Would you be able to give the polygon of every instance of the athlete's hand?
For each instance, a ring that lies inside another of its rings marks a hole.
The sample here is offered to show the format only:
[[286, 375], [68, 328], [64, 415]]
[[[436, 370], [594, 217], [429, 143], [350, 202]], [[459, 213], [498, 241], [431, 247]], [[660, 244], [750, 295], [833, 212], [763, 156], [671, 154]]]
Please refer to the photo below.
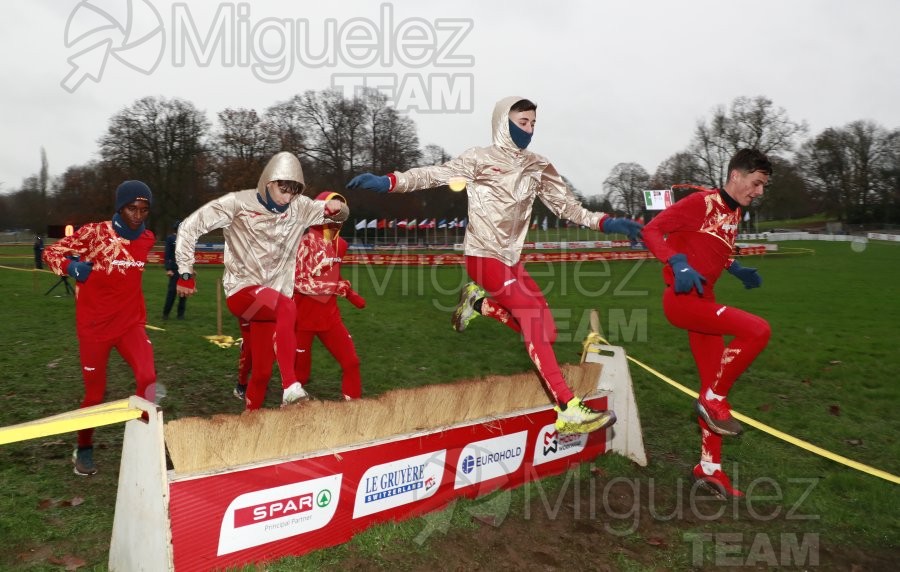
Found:
[[379, 176], [369, 173], [364, 173], [355, 177], [348, 182], [346, 187], [351, 189], [358, 188], [383, 193], [389, 192], [391, 188], [391, 179], [387, 176]]
[[78, 283], [84, 283], [88, 278], [92, 270], [93, 262], [82, 262], [76, 258], [71, 259], [66, 269], [67, 274], [75, 279]]
[[744, 267], [738, 262], [735, 260], [728, 268], [728, 272], [741, 280], [746, 289], [750, 289], [760, 287], [762, 283], [762, 278], [758, 273], [756, 268]]
[[627, 235], [630, 241], [635, 242], [640, 236], [640, 231], [644, 226], [634, 220], [623, 218], [616, 218], [608, 217], [603, 220], [602, 229], [603, 232], [609, 234], [617, 233]]
[[352, 289], [346, 293], [346, 299], [358, 309], [362, 309], [366, 307], [366, 302], [364, 298]]
[[707, 280], [689, 265], [687, 261], [686, 255], [680, 253], [672, 256], [668, 261], [673, 271], [675, 279], [675, 283], [674, 287], [676, 293], [688, 293], [695, 288], [699, 294], [703, 294], [703, 284]]

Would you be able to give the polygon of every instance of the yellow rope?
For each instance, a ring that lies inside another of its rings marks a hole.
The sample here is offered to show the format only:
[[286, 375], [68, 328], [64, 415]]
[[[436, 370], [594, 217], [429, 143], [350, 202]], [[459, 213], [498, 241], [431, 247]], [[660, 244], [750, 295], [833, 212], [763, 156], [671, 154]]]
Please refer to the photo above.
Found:
[[[900, 477], [842, 456], [785, 433], [770, 426], [732, 410], [732, 415], [740, 421], [782, 440], [808, 451], [857, 470], [883, 479], [896, 484], [900, 484]], [[649, 366], [627, 355], [626, 358], [668, 384], [695, 399], [699, 394]], [[601, 353], [595, 346], [600, 344], [609, 345], [609, 343], [597, 333], [591, 332], [583, 342], [582, 362], [588, 353]]]

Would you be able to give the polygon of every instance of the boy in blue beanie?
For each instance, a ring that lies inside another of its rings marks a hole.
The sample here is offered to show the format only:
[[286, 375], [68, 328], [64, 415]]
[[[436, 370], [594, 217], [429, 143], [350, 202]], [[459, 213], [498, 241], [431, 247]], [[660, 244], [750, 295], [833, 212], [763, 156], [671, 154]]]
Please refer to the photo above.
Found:
[[[115, 198], [115, 213], [110, 221], [85, 224], [74, 234], [44, 248], [43, 259], [55, 274], [72, 276], [76, 282], [76, 328], [85, 393], [81, 408], [97, 405], [103, 402], [107, 380], [107, 366], [110, 352], [114, 347], [133, 370], [137, 386], [136, 395], [154, 401], [156, 375], [151, 343], [145, 331], [146, 313], [142, 284], [142, 279], [148, 255], [155, 242], [155, 235], [145, 227], [152, 203], [152, 191], [142, 181], [128, 180], [118, 186]], [[93, 428], [78, 431], [78, 445], [73, 455], [75, 475], [89, 476], [98, 472], [93, 460]]]

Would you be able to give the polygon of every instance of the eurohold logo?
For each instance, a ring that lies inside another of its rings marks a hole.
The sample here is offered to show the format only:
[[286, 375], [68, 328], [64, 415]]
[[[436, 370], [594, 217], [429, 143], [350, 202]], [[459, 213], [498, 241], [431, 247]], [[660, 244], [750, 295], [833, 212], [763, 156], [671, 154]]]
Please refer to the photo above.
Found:
[[333, 519], [338, 503], [334, 495], [339, 495], [343, 475], [337, 474], [282, 486], [245, 493], [232, 500], [222, 517], [217, 555], [226, 554], [295, 536], [323, 528]]
[[522, 431], [517, 433], [470, 443], [463, 448], [458, 462], [455, 483], [455, 490], [488, 480], [508, 475], [518, 470], [521, 466], [527, 441], [527, 431]]

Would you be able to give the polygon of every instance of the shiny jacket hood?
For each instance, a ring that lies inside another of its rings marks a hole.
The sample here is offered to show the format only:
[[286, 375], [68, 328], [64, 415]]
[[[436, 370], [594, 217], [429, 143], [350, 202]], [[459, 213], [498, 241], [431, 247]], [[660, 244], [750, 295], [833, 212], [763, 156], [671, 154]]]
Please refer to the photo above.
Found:
[[305, 183], [301, 165], [298, 158], [292, 153], [288, 152], [279, 152], [270, 159], [263, 171], [259, 179], [257, 186], [257, 192], [262, 199], [266, 200], [266, 185], [270, 182], [278, 180], [284, 180], [295, 181], [299, 183], [301, 193], [305, 187]]

